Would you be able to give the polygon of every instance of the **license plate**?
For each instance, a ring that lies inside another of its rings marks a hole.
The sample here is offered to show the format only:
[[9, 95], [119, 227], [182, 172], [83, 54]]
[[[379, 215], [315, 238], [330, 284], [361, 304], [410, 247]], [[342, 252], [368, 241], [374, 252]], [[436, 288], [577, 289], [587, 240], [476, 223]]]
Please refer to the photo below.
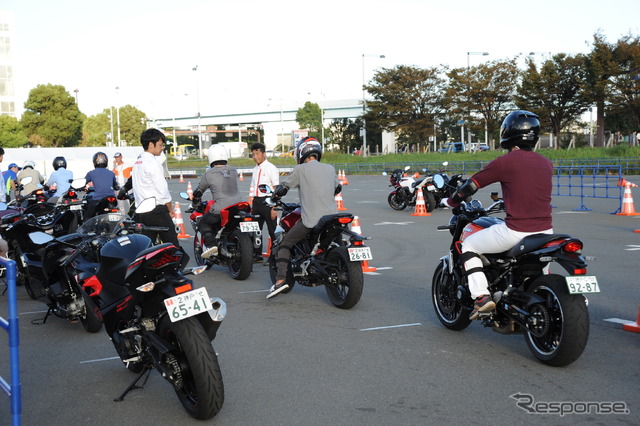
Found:
[[251, 222], [240, 222], [240, 228], [241, 232], [256, 232], [260, 231], [259, 227], [258, 222], [254, 221], [249, 221]]
[[429, 191], [434, 192], [435, 192], [436, 189], [434, 185], [428, 185], [427, 188]]
[[82, 205], [71, 205], [70, 208], [70, 210], [80, 210], [82, 209]]
[[211, 302], [207, 292], [206, 288], [202, 287], [164, 300], [165, 306], [169, 314], [169, 317], [172, 322], [176, 322], [186, 318], [206, 312], [212, 308]]
[[372, 255], [370, 247], [352, 247], [348, 249], [349, 256], [351, 261], [357, 261], [370, 260], [372, 259]]
[[565, 277], [570, 294], [596, 293], [600, 292], [599, 286], [597, 282], [597, 278], [594, 276], [569, 276]]

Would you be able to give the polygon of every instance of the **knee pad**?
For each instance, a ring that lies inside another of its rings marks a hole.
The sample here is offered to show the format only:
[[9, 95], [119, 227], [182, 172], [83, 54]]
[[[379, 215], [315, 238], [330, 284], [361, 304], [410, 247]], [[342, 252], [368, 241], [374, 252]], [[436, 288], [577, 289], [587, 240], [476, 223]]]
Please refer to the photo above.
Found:
[[[471, 274], [478, 272], [483, 272], [482, 261], [480, 255], [474, 252], [465, 252], [460, 254], [460, 261], [462, 265], [465, 276], [469, 276]], [[477, 260], [480, 266], [470, 267], [472, 268], [467, 269], [465, 265], [467, 261]]]

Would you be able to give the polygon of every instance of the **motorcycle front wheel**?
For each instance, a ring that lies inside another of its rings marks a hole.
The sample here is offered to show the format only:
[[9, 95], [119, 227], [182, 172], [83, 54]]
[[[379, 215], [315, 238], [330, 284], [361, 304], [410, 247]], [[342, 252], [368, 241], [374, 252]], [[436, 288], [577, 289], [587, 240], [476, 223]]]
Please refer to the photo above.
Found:
[[216, 415], [222, 407], [224, 400], [224, 385], [217, 357], [206, 332], [198, 320], [194, 317], [187, 318], [173, 323], [166, 315], [159, 323], [158, 332], [162, 338], [171, 343], [179, 349], [170, 353], [173, 359], [164, 359], [168, 367], [174, 370], [175, 374], [172, 382], [178, 398], [185, 409], [192, 417], [202, 420], [210, 419]]
[[397, 191], [392, 191], [388, 196], [388, 202], [391, 208], [395, 210], [404, 210], [407, 206], [408, 205], [407, 201], [404, 196], [403, 196]]
[[253, 242], [248, 233], [242, 233], [239, 229], [235, 229], [229, 237], [230, 247], [229, 246], [230, 257], [228, 261], [228, 267], [230, 276], [236, 280], [244, 280], [249, 277], [253, 266]]
[[589, 317], [585, 298], [581, 295], [569, 295], [564, 277], [557, 275], [545, 275], [535, 280], [527, 290], [545, 299], [545, 304], [537, 304], [530, 307], [529, 327], [525, 334], [525, 340], [530, 350], [536, 358], [547, 365], [556, 366], [565, 366], [573, 362], [580, 357], [586, 346], [589, 332]]
[[430, 191], [426, 190], [425, 192], [424, 190], [424, 195], [426, 207], [427, 212], [431, 212], [435, 209], [436, 205], [436, 199], [434, 194]]
[[471, 311], [468, 307], [463, 305], [457, 296], [458, 287], [459, 283], [454, 276], [446, 272], [442, 262], [436, 268], [432, 281], [432, 300], [436, 315], [442, 324], [449, 329], [458, 331], [467, 328], [471, 322], [469, 316]]
[[363, 292], [363, 274], [360, 262], [352, 262], [349, 258], [347, 247], [339, 247], [332, 250], [327, 254], [326, 259], [327, 264], [325, 267], [330, 276], [329, 280], [333, 283], [325, 285], [326, 292], [331, 302], [337, 307], [343, 309], [349, 309], [356, 305], [360, 299]]

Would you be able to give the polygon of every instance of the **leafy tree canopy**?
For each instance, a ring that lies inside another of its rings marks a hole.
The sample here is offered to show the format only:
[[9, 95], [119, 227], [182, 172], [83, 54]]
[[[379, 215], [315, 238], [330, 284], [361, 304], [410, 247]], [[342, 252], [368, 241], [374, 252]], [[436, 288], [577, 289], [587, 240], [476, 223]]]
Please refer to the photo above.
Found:
[[308, 129], [310, 133], [310, 136], [317, 137], [322, 128], [322, 112], [318, 104], [307, 101], [302, 108], [297, 109], [296, 120], [301, 129]]
[[6, 115], [0, 115], [0, 145], [4, 148], [15, 148], [24, 146], [28, 141], [26, 134], [24, 132], [20, 123], [16, 118]]

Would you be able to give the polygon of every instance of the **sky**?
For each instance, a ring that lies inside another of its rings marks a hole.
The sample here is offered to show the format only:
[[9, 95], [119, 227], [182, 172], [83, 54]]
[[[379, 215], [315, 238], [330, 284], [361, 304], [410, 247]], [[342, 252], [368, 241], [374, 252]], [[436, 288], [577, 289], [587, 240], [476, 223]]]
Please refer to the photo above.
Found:
[[[363, 75], [367, 82], [376, 70], [405, 64], [425, 68], [445, 64], [451, 67], [473, 66], [485, 61], [507, 59], [537, 51], [535, 58], [562, 52], [572, 54], [589, 52], [594, 33], [600, 31], [611, 43], [628, 34], [640, 35], [640, 0], [576, 0], [524, 2], [505, 1], [361, 0], [292, 1], [288, 0], [111, 0], [107, 2], [84, 0], [0, 0], [0, 9], [13, 10], [15, 22], [13, 54], [16, 101], [19, 115], [30, 90], [41, 84], [63, 85], [77, 99], [81, 111], [91, 117], [109, 106], [134, 105], [152, 118], [165, 118], [237, 113], [278, 110], [301, 107], [306, 100], [325, 105], [337, 100], [362, 98]], [[489, 52], [485, 56], [467, 52]]]

